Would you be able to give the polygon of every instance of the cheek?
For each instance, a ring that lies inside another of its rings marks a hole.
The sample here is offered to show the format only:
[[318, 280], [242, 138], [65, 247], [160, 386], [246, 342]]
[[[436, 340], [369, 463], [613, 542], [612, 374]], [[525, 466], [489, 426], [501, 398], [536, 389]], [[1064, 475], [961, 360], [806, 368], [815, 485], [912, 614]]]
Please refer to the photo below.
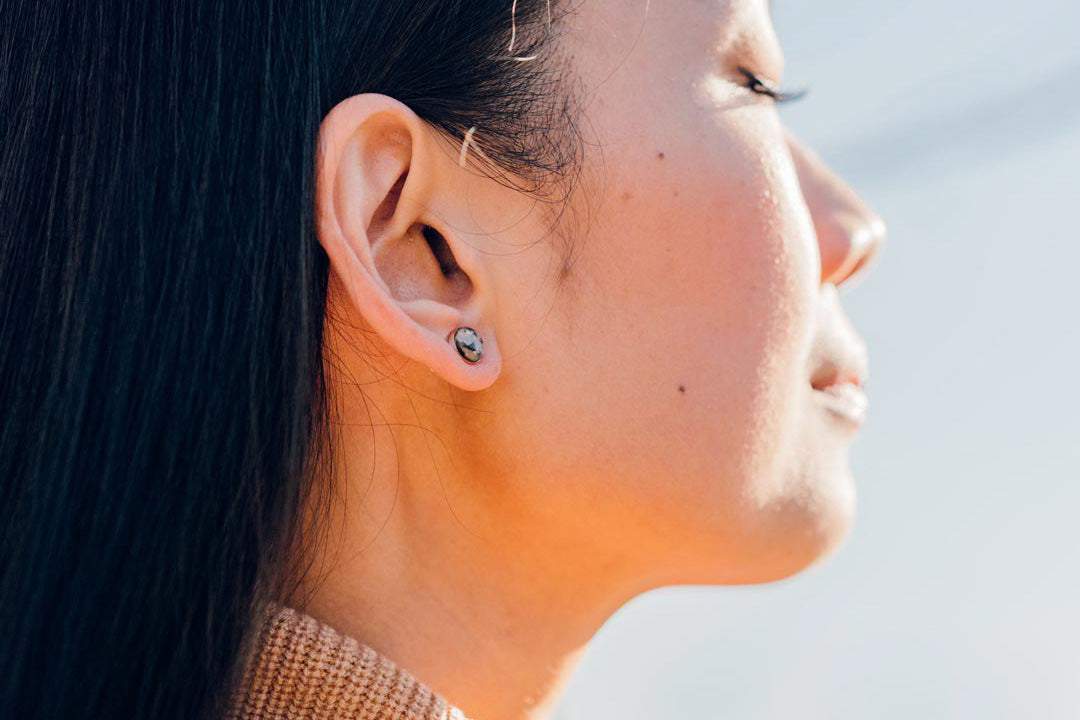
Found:
[[699, 139], [636, 151], [608, 164], [604, 194], [586, 184], [583, 199], [596, 204], [574, 230], [574, 261], [551, 303], [528, 301], [510, 312], [516, 319], [541, 310], [509, 351], [491, 423], [484, 428], [485, 460], [508, 484], [502, 497], [514, 512], [535, 515], [528, 523], [543, 532], [592, 544], [612, 543], [611, 551], [674, 570], [683, 559], [682, 571], [717, 582], [744, 582], [748, 559], [763, 573], [762, 556], [783, 551], [784, 537], [797, 537], [810, 519], [790, 497], [801, 492], [788, 471], [803, 427], [816, 278], [812, 228], [792, 170], [773, 146], [736, 128], [706, 144]]
[[813, 321], [815, 270], [811, 225], [789, 162], [758, 130], [736, 126], [713, 132], [712, 140], [665, 144], [664, 149], [628, 158], [611, 168], [612, 187], [595, 228], [584, 242], [580, 279], [587, 287], [591, 302], [566, 310], [579, 316], [588, 315], [593, 329], [606, 328], [591, 355], [620, 360], [606, 370], [625, 379], [621, 385], [670, 412], [654, 420], [662, 426], [696, 423], [697, 430], [683, 428], [688, 434], [707, 435], [719, 428], [733, 437], [730, 442], [761, 451], [762, 459], [743, 455], [748, 463], [776, 456], [760, 444], [776, 437], [795, 396], [794, 382], [806, 383], [805, 366]]
[[[750, 508], [763, 506], [784, 489], [778, 468], [784, 444], [798, 432], [797, 402], [807, 391], [814, 267], [806, 246], [806, 218], [780, 161], [762, 163], [762, 153], [730, 137], [703, 162], [700, 145], [667, 145], [608, 167], [609, 188], [588, 235], [575, 238], [577, 261], [537, 343], [562, 338], [564, 352], [536, 371], [547, 378], [549, 391], [531, 400], [543, 409], [536, 417], [559, 418], [552, 426], [535, 428], [560, 476], [577, 476], [588, 493], [600, 493], [624, 521], [634, 507], [646, 516], [639, 521], [674, 539], [669, 522], [700, 538], [703, 527], [717, 534], [717, 545], [736, 546], [735, 536], [762, 522]], [[594, 520], [600, 511], [595, 503], [583, 503]]]

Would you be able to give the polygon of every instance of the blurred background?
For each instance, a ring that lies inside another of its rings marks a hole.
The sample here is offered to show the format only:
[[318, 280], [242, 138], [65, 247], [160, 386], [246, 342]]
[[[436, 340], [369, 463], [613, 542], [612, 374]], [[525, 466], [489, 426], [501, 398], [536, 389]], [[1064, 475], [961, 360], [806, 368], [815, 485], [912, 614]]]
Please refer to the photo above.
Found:
[[653, 591], [630, 602], [600, 630], [562, 697], [554, 720], [770, 719], [1080, 718], [1080, 289], [1080, 5], [1062, 0], [912, 0], [880, 4], [854, 0], [773, 0], [773, 15], [786, 58], [785, 89], [811, 88], [807, 97], [781, 108], [785, 121], [884, 216], [890, 229], [887, 244], [867, 277], [841, 292], [842, 304], [871, 350], [869, 417], [852, 445], [852, 465], [859, 487], [859, 513], [852, 533], [836, 552], [803, 574], [773, 585], [742, 588], [680, 587]]

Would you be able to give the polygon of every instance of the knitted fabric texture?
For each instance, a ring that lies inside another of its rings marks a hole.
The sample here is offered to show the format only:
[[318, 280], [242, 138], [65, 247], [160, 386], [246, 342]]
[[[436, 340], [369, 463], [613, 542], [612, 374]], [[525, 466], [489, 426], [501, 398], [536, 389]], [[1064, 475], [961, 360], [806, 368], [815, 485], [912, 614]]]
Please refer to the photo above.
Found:
[[464, 713], [382, 654], [310, 616], [290, 607], [273, 604], [261, 629], [253, 656], [240, 683], [233, 690], [225, 720], [468, 720]]

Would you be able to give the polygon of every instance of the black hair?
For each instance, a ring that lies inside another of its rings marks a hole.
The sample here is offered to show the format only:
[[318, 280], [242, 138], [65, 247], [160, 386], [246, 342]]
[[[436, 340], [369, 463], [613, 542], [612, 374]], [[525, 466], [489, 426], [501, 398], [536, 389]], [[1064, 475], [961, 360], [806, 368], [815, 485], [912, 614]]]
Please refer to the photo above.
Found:
[[460, 139], [472, 128], [486, 158], [532, 191], [568, 170], [576, 156], [565, 70], [553, 51], [551, 6], [543, 0], [180, 1], [137, 2], [8, 0], [0, 6], [0, 626], [0, 717], [204, 719], [222, 714], [263, 610], [300, 568], [286, 567], [287, 546], [304, 531], [300, 508], [328, 456], [323, 342], [328, 264], [313, 230], [316, 141], [320, 120], [340, 100], [363, 91], [395, 96], [441, 132]]

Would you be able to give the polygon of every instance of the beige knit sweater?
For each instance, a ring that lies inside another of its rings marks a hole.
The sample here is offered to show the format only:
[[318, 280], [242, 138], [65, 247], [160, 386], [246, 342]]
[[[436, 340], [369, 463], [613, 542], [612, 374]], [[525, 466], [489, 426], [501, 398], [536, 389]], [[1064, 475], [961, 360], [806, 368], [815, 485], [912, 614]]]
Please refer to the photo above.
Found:
[[254, 656], [242, 680], [234, 689], [226, 720], [467, 720], [465, 714], [384, 655], [310, 616], [288, 606], [272, 605], [257, 641]]

